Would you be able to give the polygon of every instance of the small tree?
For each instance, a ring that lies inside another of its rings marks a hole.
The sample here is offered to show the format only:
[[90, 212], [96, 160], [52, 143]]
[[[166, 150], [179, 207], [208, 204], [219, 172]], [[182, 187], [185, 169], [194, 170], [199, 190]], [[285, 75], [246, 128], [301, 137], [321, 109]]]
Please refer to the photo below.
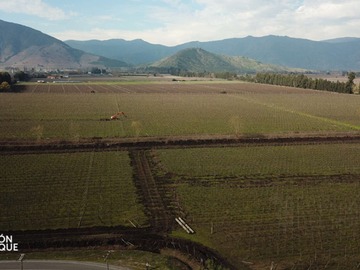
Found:
[[7, 81], [3, 81], [0, 85], [0, 91], [9, 91], [11, 89], [10, 85]]
[[4, 82], [8, 82], [6, 83], [11, 84], [11, 77], [9, 73], [7, 72], [0, 72], [0, 83]]
[[355, 84], [354, 85], [354, 80], [356, 76], [354, 72], [350, 72], [349, 74], [348, 72], [348, 81], [346, 83], [345, 89], [346, 93], [348, 93], [352, 94], [353, 92], [353, 88]]

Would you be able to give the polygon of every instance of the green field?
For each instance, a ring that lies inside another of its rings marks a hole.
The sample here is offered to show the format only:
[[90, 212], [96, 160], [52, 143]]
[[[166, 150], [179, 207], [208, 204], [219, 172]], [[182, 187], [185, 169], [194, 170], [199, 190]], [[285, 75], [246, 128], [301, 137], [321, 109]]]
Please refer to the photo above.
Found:
[[[220, 134], [235, 135], [314, 132], [321, 133], [352, 131], [357, 133], [360, 129], [359, 97], [307, 90], [296, 90], [284, 88], [283, 94], [278, 88], [240, 83], [222, 84], [193, 84], [171, 85], [156, 84], [134, 84], [125, 89], [123, 85], [105, 85], [100, 88], [105, 93], [87, 94], [76, 91], [76, 85], [65, 85], [73, 92], [65, 93], [35, 93], [27, 92], [19, 94], [2, 93], [0, 100], [0, 139], [5, 140], [29, 139], [33, 140], [54, 139], [78, 140], [82, 138], [101, 137], [173, 136]], [[100, 121], [119, 111], [124, 111], [129, 116], [118, 121]], [[117, 92], [107, 93], [110, 89], [117, 87]], [[49, 85], [49, 90], [62, 85]], [[95, 84], [89, 87], [96, 89], [101, 86]], [[224, 90], [228, 94], [221, 94]]]
[[219, 177], [223, 176], [242, 177], [252, 178], [256, 177], [283, 176], [305, 176], [355, 174], [360, 174], [359, 158], [360, 148], [360, 144], [353, 144], [340, 143], [336, 144], [331, 144], [285, 145], [274, 146], [269, 145], [217, 148], [170, 149], [166, 150], [158, 150], [156, 152], [164, 167], [168, 171], [186, 177]]
[[197, 233], [191, 237], [180, 231], [174, 234], [211, 246], [236, 265], [241, 265], [241, 261], [249, 261], [256, 264], [273, 261], [277, 263], [286, 262], [292, 267], [297, 263], [303, 261], [309, 263], [316, 260], [320, 263], [324, 263], [328, 260], [335, 261], [338, 268], [337, 259], [348, 260], [352, 270], [357, 264], [356, 260], [360, 246], [359, 228], [360, 224], [360, 187], [359, 183], [328, 183], [324, 182], [316, 185], [304, 185], [304, 184], [263, 187], [236, 188], [232, 186], [199, 186], [195, 184], [182, 184], [177, 188], [181, 202], [187, 214], [187, 221]]
[[89, 227], [96, 226], [114, 226], [119, 225], [132, 226], [129, 220], [142, 226], [147, 225], [147, 219], [143, 211], [143, 207], [138, 200], [135, 187], [132, 181], [132, 170], [127, 152], [87, 152], [83, 153], [33, 154], [0, 155], [0, 180], [1, 184], [0, 195], [0, 231], [15, 230], [24, 230]]
[[[14, 142], [12, 150], [0, 153], [0, 231], [87, 228], [97, 226], [134, 226], [145, 228], [160, 223], [154, 219], [172, 219], [174, 215], [182, 215], [197, 233], [189, 236], [176, 226], [171, 235], [186, 238], [212, 248], [236, 266], [248, 264], [251, 269], [270, 269], [271, 262], [278, 264], [278, 269], [357, 269], [360, 261], [360, 171], [359, 160], [360, 104], [359, 96], [292, 88], [233, 82], [175, 82], [147, 83], [142, 82], [98, 82], [79, 84], [25, 84], [19, 93], [0, 93], [0, 141], [7, 146]], [[168, 149], [152, 148], [150, 144], [119, 151], [114, 149], [66, 152], [61, 146], [64, 141], [83, 142], [92, 138], [116, 139], [142, 137], [143, 143], [149, 136], [164, 141], [181, 137], [188, 139], [225, 137], [231, 135], [247, 138], [259, 138], [258, 143], [232, 145], [204, 145], [197, 148], [168, 145]], [[17, 152], [16, 145], [33, 145], [33, 141], [44, 145], [45, 152], [40, 147], [32, 152]], [[353, 141], [330, 141], [328, 137], [339, 135], [353, 136]], [[124, 111], [128, 117], [113, 121], [104, 121], [119, 111]], [[291, 137], [295, 142], [280, 140], [268, 144], [264, 138]], [[310, 136], [319, 138], [312, 142], [295, 139]], [[157, 208], [160, 214], [152, 220], [149, 213], [155, 213]]]
[[329, 261], [338, 267], [339, 261], [348, 259], [352, 269], [357, 263], [350, 258], [356, 257], [360, 248], [360, 235], [358, 231], [360, 224], [360, 185], [358, 181], [360, 174], [359, 157], [360, 143], [338, 143], [336, 144], [281, 145], [250, 145], [241, 147], [180, 149], [156, 150], [153, 155], [159, 163], [157, 169], [164, 175], [171, 175], [177, 190], [180, 203], [188, 221], [197, 233], [192, 236], [187, 236], [180, 230], [174, 234], [203, 243], [219, 251], [236, 265], [240, 265], [243, 260], [254, 263], [275, 261], [287, 264], [291, 267], [300, 262], [319, 259], [317, 263], [325, 263]]

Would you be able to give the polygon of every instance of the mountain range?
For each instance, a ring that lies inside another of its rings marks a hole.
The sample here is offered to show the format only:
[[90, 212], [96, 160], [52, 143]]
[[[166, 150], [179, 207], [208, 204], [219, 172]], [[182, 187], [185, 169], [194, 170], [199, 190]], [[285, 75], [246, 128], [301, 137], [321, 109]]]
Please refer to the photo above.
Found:
[[7, 67], [29, 67], [53, 69], [64, 68], [78, 68], [94, 66], [128, 67], [128, 64], [119, 60], [109, 59], [103, 56], [96, 55], [79, 50], [71, 47], [65, 43], [41, 32], [25, 26], [0, 20], [0, 66]]
[[117, 39], [101, 41], [97, 40], [83, 41], [68, 40], [66, 43], [71, 46], [78, 49], [116, 59], [136, 65], [150, 63], [158, 61], [163, 58], [174, 54], [184, 49], [191, 48], [200, 48], [212, 53], [231, 56], [241, 56], [250, 58], [265, 63], [303, 69], [328, 71], [339, 70], [360, 70], [360, 38], [341, 38], [323, 41], [315, 41], [304, 39], [269, 35], [271, 36], [257, 37], [250, 36], [243, 38], [234, 38], [216, 41], [202, 42], [195, 41], [171, 47], [162, 45], [154, 44], [141, 40], [126, 41], [122, 39]]
[[340, 38], [322, 41], [318, 41], [280, 36], [274, 36], [234, 38], [215, 41], [201, 42], [195, 41], [173, 46], [154, 44], [139, 39], [128, 41], [122, 39], [81, 41], [69, 40], [64, 42], [34, 29], [21, 25], [0, 20], [0, 67], [31, 67], [47, 69], [62, 68], [114, 67], [119, 68], [129, 68], [150, 66], [155, 67], [172, 67], [192, 71], [215, 71], [252, 72], [269, 70], [278, 71], [283, 71], [284, 67], [326, 71], [343, 70], [360, 70], [360, 38]]

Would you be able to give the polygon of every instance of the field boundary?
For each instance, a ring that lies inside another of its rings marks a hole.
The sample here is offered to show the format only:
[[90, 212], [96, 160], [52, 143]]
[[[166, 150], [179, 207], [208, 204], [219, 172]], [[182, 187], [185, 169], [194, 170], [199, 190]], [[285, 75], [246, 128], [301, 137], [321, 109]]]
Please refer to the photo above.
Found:
[[311, 134], [295, 134], [275, 135], [277, 134], [246, 136], [218, 135], [171, 137], [150, 137], [128, 138], [98, 138], [82, 139], [78, 141], [53, 140], [49, 141], [0, 141], [0, 153], [7, 154], [13, 152], [47, 152], [75, 151], [114, 150], [120, 150], [162, 148], [204, 147], [233, 146], [238, 146], [250, 144], [254, 145], [259, 144], [271, 145], [282, 144], [309, 144], [314, 143], [318, 144], [331, 143], [343, 143], [360, 142], [360, 132], [354, 132], [352, 133]]
[[[172, 204], [177, 202], [167, 198], [167, 184], [161, 177], [156, 175], [156, 161], [150, 157], [153, 149], [212, 147], [233, 147], [290, 145], [360, 143], [360, 132], [349, 132], [347, 133], [334, 133], [326, 134], [322, 133], [276, 134], [257, 134], [250, 136], [215, 135], [197, 136], [121, 138], [100, 138], [80, 139], [76, 141], [53, 140], [49, 141], [0, 141], [0, 155], [32, 154], [72, 152], [119, 151], [129, 151], [129, 156], [132, 163], [134, 181], [138, 192], [148, 213], [150, 226], [145, 228], [111, 227], [78, 228], [58, 230], [30, 231], [15, 231], [11, 232], [15, 239], [24, 250], [34, 250], [93, 247], [98, 246], [104, 247], [109, 246], [125, 249], [135, 249], [159, 253], [163, 250], [169, 249], [182, 252], [187, 255], [198, 263], [202, 264], [207, 260], [211, 260], [229, 269], [240, 269], [231, 264], [215, 250], [192, 241], [168, 236], [167, 232], [172, 228], [174, 215], [182, 211]], [[342, 175], [334, 176], [334, 180], [351, 182], [359, 176]], [[321, 179], [308, 177], [306, 183], [318, 184]], [[288, 177], [279, 179], [280, 183], [287, 182]], [[275, 184], [271, 181], [264, 183], [264, 186]], [[229, 187], [234, 187], [229, 179]], [[300, 184], [292, 178], [295, 185]], [[252, 180], [251, 185], [258, 185]], [[241, 269], [247, 269], [244, 264]], [[87, 195], [85, 190], [83, 197]]]

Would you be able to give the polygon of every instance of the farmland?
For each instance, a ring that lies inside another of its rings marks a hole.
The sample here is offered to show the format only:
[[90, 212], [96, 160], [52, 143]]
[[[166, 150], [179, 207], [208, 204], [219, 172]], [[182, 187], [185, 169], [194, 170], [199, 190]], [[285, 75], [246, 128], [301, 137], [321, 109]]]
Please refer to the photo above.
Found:
[[242, 177], [277, 176], [317, 175], [354, 174], [360, 174], [360, 168], [358, 165], [358, 159], [360, 148], [359, 144], [335, 144], [327, 144], [289, 145], [271, 146], [273, 145], [246, 146], [234, 148], [213, 148], [162, 150], [157, 151], [159, 158], [166, 169], [167, 170], [178, 175], [182, 175], [192, 177], [207, 176], [233, 176]]
[[208, 148], [165, 150], [157, 150], [154, 155], [160, 162], [159, 168], [164, 174], [171, 175], [179, 195], [179, 199], [187, 218], [198, 233], [193, 239], [202, 242], [206, 239], [208, 244], [220, 250], [237, 264], [244, 260], [253, 262], [262, 259], [277, 258], [284, 261], [289, 256], [301, 261], [305, 258], [325, 257], [328, 263], [335, 256], [343, 257], [357, 255], [360, 240], [356, 231], [359, 226], [360, 186], [358, 181], [360, 173], [358, 162], [360, 144], [308, 144], [310, 145], [246, 146], [231, 148]]
[[[158, 81], [103, 81], [97, 82], [42, 84], [30, 83], [17, 85], [14, 93], [0, 93], [0, 163], [2, 188], [0, 192], [0, 231], [15, 231], [27, 241], [29, 246], [42, 246], [38, 242], [25, 234], [29, 230], [49, 233], [61, 229], [67, 239], [72, 239], [72, 246], [83, 246], [92, 234], [97, 245], [117, 245], [124, 249], [135, 248], [159, 252], [164, 249], [175, 249], [192, 256], [198, 264], [205, 259], [218, 257], [220, 263], [238, 269], [269, 269], [272, 262], [280, 269], [307, 269], [313, 267], [336, 269], [345, 263], [351, 269], [357, 266], [359, 245], [360, 201], [359, 193], [360, 103], [359, 96], [292, 88], [224, 81], [172, 81], [163, 79]], [[184, 217], [197, 233], [188, 236], [173, 220], [178, 216]], [[126, 116], [110, 122], [110, 116], [119, 111], [125, 112]], [[63, 234], [47, 239], [47, 245], [53, 241], [58, 245]]]
[[[2, 94], [0, 101], [0, 138], [5, 140], [24, 139], [34, 140], [55, 139], [78, 140], [79, 138], [106, 137], [180, 136], [225, 134], [229, 135], [310, 132], [351, 132], [360, 130], [360, 115], [357, 97], [315, 91], [238, 83], [213, 84], [173, 82], [175, 83], [118, 85], [114, 84], [67, 85], [39, 84], [20, 86], [24, 93], [18, 94]], [[115, 122], [105, 122], [99, 120], [108, 118], [118, 111], [126, 111], [129, 117]]]
[[130, 220], [143, 226], [148, 223], [142, 207], [137, 198], [132, 180], [132, 172], [129, 159], [126, 152], [87, 152], [85, 153], [39, 154], [0, 156], [2, 173], [0, 179], [2, 186], [1, 193], [0, 230], [25, 230], [90, 227], [95, 226], [131, 226]]

